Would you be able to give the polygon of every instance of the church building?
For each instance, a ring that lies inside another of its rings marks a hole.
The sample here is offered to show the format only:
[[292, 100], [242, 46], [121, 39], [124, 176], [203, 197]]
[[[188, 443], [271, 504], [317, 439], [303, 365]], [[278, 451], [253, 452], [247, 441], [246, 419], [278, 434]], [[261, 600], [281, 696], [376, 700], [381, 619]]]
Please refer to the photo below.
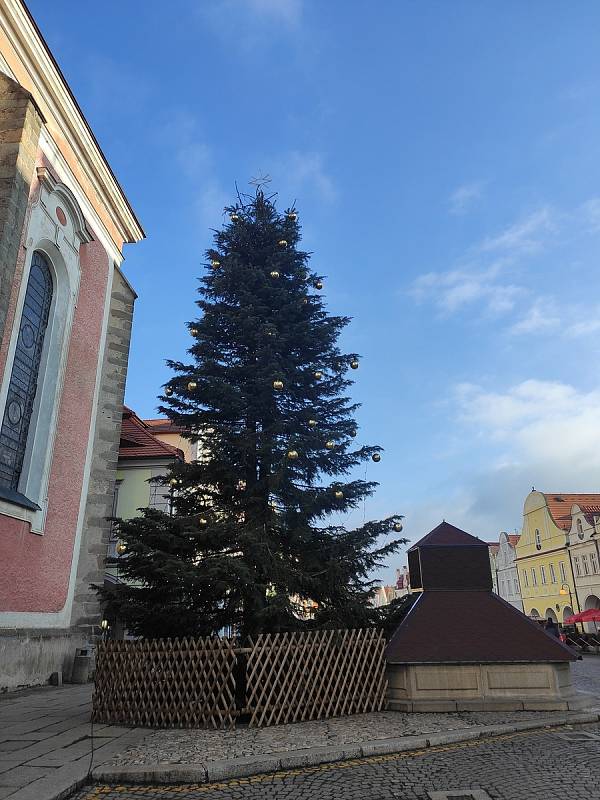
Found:
[[22, 0], [2, 0], [0, 7], [0, 690], [46, 682], [52, 673], [61, 671], [67, 679], [76, 648], [85, 647], [92, 639], [99, 623], [99, 606], [91, 584], [102, 584], [114, 487], [135, 292], [121, 271], [124, 243], [138, 243], [145, 235], [128, 201], [33, 18]]

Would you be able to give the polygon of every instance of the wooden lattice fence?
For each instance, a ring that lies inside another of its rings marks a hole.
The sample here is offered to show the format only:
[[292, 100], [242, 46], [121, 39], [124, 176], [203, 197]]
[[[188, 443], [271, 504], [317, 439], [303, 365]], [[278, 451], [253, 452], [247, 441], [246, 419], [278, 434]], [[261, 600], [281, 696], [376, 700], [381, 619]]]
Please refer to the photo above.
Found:
[[260, 635], [253, 642], [247, 661], [247, 712], [251, 713], [250, 726], [261, 726], [355, 714], [380, 710], [385, 707], [386, 680], [384, 652], [385, 642], [383, 631], [374, 629], [355, 629]]
[[[171, 640], [108, 641], [98, 644], [92, 718], [97, 722], [161, 728], [232, 727], [241, 714], [255, 727], [376, 711], [385, 707], [386, 686], [383, 630], [357, 629], [259, 635], [245, 647], [237, 647], [233, 640], [215, 638]], [[236, 675], [242, 669], [242, 680], [236, 691]], [[245, 660], [245, 688], [243, 678]]]
[[96, 659], [95, 689], [93, 696], [93, 718], [97, 722], [164, 728], [182, 728], [205, 727], [219, 728], [234, 727], [237, 714], [234, 672], [236, 657], [232, 642], [228, 639], [200, 638], [127, 641], [107, 641], [99, 644]]

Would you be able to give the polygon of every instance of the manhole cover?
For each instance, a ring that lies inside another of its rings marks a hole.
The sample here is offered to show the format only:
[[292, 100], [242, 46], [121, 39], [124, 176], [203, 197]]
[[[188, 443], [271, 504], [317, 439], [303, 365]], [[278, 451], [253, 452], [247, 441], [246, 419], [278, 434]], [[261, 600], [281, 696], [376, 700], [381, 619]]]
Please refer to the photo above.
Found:
[[428, 792], [430, 800], [492, 800], [486, 791], [479, 789], [459, 789], [457, 790], [449, 790]]
[[575, 742], [588, 741], [600, 741], [600, 735], [585, 731], [574, 731], [570, 732], [560, 732], [554, 733], [557, 737], [567, 741]]

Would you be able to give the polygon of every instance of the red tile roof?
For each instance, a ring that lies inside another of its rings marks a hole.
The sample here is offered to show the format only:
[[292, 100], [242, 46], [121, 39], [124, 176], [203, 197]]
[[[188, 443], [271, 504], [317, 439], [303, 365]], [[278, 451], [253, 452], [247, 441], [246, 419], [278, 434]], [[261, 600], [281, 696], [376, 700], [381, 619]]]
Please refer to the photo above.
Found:
[[571, 526], [571, 509], [572, 505], [576, 504], [582, 507], [598, 506], [600, 509], [600, 494], [574, 494], [544, 493], [549, 511], [556, 525], [564, 530], [570, 530]]
[[125, 406], [123, 412], [119, 453], [119, 459], [168, 458], [184, 460], [184, 456], [181, 450], [159, 440], [152, 432], [149, 425], [136, 415], [132, 410]]
[[183, 430], [182, 428], [166, 418], [156, 418], [152, 419], [144, 419], [143, 422], [152, 429], [153, 433], [166, 433], [181, 434]]

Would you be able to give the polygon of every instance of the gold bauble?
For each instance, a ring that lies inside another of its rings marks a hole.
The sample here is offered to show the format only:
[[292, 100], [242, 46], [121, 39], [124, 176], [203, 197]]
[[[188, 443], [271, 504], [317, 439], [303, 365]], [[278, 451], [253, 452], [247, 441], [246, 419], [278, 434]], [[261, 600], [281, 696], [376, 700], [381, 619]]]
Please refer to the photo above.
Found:
[[296, 212], [288, 212], [286, 215], [287, 219], [291, 221], [296, 221], [297, 217], [298, 216]]
[[178, 484], [178, 480], [175, 478], [171, 478], [173, 479], [170, 479], [169, 483], [171, 486], [175, 486]]
[[381, 460], [381, 455], [378, 453], [374, 453], [372, 456], [372, 460], [377, 463], [378, 462]]
[[315, 283], [315, 287], [317, 290], [321, 290], [323, 287], [323, 283], [322, 281], [318, 281]]
[[302, 297], [301, 303], [304, 305], [308, 304], [308, 299], [309, 298], [305, 297], [303, 299]]
[[166, 386], [168, 387], [165, 387], [164, 392], [165, 396], [169, 397], [173, 394], [173, 390], [170, 386]]
[[193, 327], [193, 328], [190, 329], [190, 334], [194, 337], [196, 337], [198, 334], [198, 329]]
[[314, 377], [317, 380], [319, 380], [323, 377], [323, 373], [320, 371], [318, 370], [313, 373]]
[[403, 530], [403, 526], [401, 522], [395, 522], [393, 526], [393, 530], [396, 532], [400, 532]]
[[298, 458], [298, 452], [295, 450], [289, 450], [287, 453], [287, 458], [290, 460], [294, 460]]
[[211, 261], [211, 265], [213, 269], [217, 269], [219, 267], [221, 262], [219, 260], [215, 259], [214, 259], [212, 260]]
[[240, 217], [236, 212], [233, 212], [229, 214], [231, 222], [232, 221], [237, 221], [241, 218]]
[[351, 369], [355, 370], [359, 368], [359, 364], [358, 360], [354, 359], [350, 362], [350, 365]]
[[342, 491], [340, 490], [336, 490], [335, 493], [335, 498], [339, 500], [343, 499], [344, 497], [344, 495]]
[[120, 541], [119, 541], [116, 546], [116, 550], [117, 554], [122, 555], [126, 552], [127, 548], [124, 542]]
[[355, 429], [351, 431], [350, 434], [351, 437], [354, 438], [357, 436], [357, 430]]
[[335, 442], [331, 440], [327, 440], [329, 441], [326, 441], [325, 446], [326, 449], [330, 450], [334, 449], [335, 445]]
[[280, 241], [279, 239], [278, 245], [281, 247], [287, 247], [288, 243], [287, 240], [283, 239], [281, 239]]
[[272, 270], [270, 273], [270, 277], [275, 279], [280, 277], [280, 275], [279, 271], [275, 270]]
[[308, 422], [308, 426], [312, 428], [316, 427], [318, 423], [317, 424], [317, 420], [313, 419], [309, 419]]
[[187, 389], [190, 391], [192, 391], [196, 389], [197, 387], [197, 382], [192, 380], [187, 383]]
[[283, 381], [279, 380], [274, 380], [273, 383], [273, 388], [277, 390], [282, 390], [284, 386]]
[[206, 527], [208, 524], [208, 522], [206, 518], [201, 517], [198, 521], [199, 526], [202, 528]]

